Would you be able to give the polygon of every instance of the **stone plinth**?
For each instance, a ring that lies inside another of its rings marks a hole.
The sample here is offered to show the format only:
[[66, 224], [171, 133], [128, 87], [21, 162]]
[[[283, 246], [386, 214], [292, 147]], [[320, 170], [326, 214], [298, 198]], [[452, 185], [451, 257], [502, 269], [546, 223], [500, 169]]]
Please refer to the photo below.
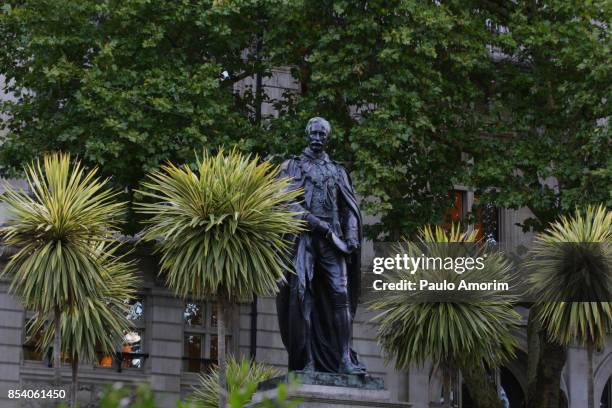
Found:
[[[301, 401], [298, 407], [303, 408], [317, 408], [321, 407], [330, 408], [367, 407], [409, 408], [411, 404], [404, 402], [391, 401], [389, 391], [384, 389], [383, 378], [366, 375], [354, 375], [323, 373], [307, 373], [298, 371], [293, 374], [298, 383], [288, 387], [288, 398], [297, 398]], [[266, 398], [274, 398], [276, 391], [276, 386], [280, 383], [285, 383], [289, 381], [286, 375], [261, 383], [259, 390], [254, 396], [251, 406], [258, 407], [260, 402]]]

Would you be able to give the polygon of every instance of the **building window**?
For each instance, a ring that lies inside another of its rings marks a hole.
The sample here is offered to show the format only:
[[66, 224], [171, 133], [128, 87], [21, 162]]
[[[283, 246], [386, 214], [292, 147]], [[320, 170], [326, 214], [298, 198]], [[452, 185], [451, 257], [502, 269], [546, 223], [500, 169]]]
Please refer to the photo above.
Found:
[[140, 321], [144, 321], [144, 301], [143, 297], [137, 297], [131, 300], [125, 302], [130, 305], [126, 316], [128, 320], [135, 322]]
[[[28, 310], [26, 312], [26, 319], [23, 330], [24, 336], [24, 340], [22, 345], [24, 361], [35, 361], [39, 362], [44, 361], [50, 368], [53, 364], [53, 338], [51, 338], [51, 344], [43, 349], [40, 346], [40, 342], [45, 331], [53, 330], [54, 321], [45, 320], [37, 331], [34, 334], [31, 327], [35, 320], [36, 313]], [[70, 364], [72, 360], [71, 356], [65, 352], [61, 352], [61, 362], [65, 364]]]
[[188, 334], [184, 336], [184, 358], [185, 356], [184, 370], [188, 372], [198, 372], [203, 371], [203, 366], [204, 362], [201, 359], [203, 354], [202, 349], [203, 336], [199, 335], [190, 335]]
[[[482, 203], [475, 207], [476, 218], [474, 226], [478, 233], [477, 238], [489, 243], [495, 244], [499, 242], [499, 220], [500, 216], [499, 209], [491, 203]], [[473, 196], [477, 202], [480, 197], [477, 195]]]
[[453, 200], [453, 206], [447, 210], [444, 215], [444, 219], [443, 228], [450, 230], [453, 223], [458, 223], [463, 221], [466, 214], [466, 207], [467, 195], [466, 191], [454, 190], [450, 193]]
[[126, 318], [133, 323], [133, 328], [126, 332], [122, 339], [122, 343], [118, 349], [114, 356], [100, 353], [97, 364], [100, 367], [113, 367], [115, 364], [119, 370], [127, 368], [143, 368], [145, 360], [147, 356], [144, 346], [145, 342], [145, 301], [143, 296], [139, 296], [125, 302], [128, 306], [126, 313]]
[[144, 363], [143, 347], [144, 339], [144, 330], [140, 329], [129, 331], [124, 335], [122, 349], [120, 354], [121, 368], [142, 368]]
[[[218, 312], [216, 303], [190, 301], [185, 304], [183, 317], [184, 323], [184, 341], [183, 370], [186, 372], [197, 372], [208, 371], [217, 361], [218, 356], [217, 347], [217, 318]], [[226, 349], [229, 350], [231, 346], [231, 335], [226, 336]]]
[[34, 322], [29, 318], [24, 326], [23, 360], [32, 361], [43, 361], [45, 357], [44, 351], [39, 348], [39, 343], [41, 339], [42, 335], [41, 331], [34, 333], [29, 333], [29, 328], [31, 323]]

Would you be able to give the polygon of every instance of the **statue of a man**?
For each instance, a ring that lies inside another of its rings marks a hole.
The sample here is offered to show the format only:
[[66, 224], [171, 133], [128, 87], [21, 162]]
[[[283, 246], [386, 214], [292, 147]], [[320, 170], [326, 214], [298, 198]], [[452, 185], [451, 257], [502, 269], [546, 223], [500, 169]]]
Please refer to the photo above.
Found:
[[307, 224], [307, 230], [296, 236], [292, 254], [294, 274], [287, 274], [287, 284], [282, 287], [277, 299], [277, 308], [282, 339], [289, 354], [289, 369], [353, 374], [365, 372], [365, 368], [360, 362], [357, 354], [351, 349], [352, 337], [352, 324], [356, 309], [360, 287], [360, 267], [361, 217], [349, 175], [342, 165], [331, 160], [324, 150], [331, 133], [331, 127], [328, 121], [316, 116], [307, 123], [306, 132], [309, 145], [302, 153], [287, 160], [281, 166], [281, 176], [292, 179], [292, 188], [302, 188], [304, 192], [296, 207]]

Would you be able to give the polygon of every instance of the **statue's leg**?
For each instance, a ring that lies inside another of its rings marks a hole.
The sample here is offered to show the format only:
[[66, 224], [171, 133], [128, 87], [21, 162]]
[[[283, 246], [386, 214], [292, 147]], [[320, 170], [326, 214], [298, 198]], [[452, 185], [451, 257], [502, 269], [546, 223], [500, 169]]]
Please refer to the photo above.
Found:
[[330, 290], [331, 302], [333, 313], [334, 326], [337, 331], [338, 344], [340, 353], [339, 358], [340, 363], [338, 368], [338, 372], [345, 373], [353, 373], [360, 370], [352, 364], [350, 354], [351, 326], [351, 314], [350, 314], [346, 263], [343, 255], [338, 252], [331, 244], [325, 241], [320, 241], [320, 245], [318, 245], [319, 255], [317, 262]]
[[315, 368], [314, 358], [312, 348], [313, 335], [312, 332], [312, 296], [308, 288], [305, 296], [304, 315], [305, 323], [305, 345], [304, 343], [305, 351], [305, 363], [303, 371], [314, 372]]

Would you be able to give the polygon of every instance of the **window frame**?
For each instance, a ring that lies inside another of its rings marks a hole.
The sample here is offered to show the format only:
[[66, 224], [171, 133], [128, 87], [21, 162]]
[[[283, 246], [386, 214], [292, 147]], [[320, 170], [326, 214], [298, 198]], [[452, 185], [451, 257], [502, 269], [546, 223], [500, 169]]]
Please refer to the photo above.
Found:
[[[217, 337], [217, 326], [214, 322], [213, 316], [215, 311], [219, 313], [216, 302], [212, 301], [200, 301], [189, 299], [183, 303], [182, 325], [183, 329], [182, 342], [182, 372], [194, 374], [200, 372], [209, 370], [212, 365], [217, 363], [218, 359], [212, 359], [210, 354], [213, 337]], [[193, 303], [201, 305], [202, 315], [201, 324], [191, 325], [186, 322], [185, 313], [188, 304]], [[190, 357], [186, 355], [186, 342], [187, 336], [199, 336], [201, 339], [201, 346], [200, 357]], [[229, 351], [233, 350], [233, 342], [235, 335], [231, 329], [226, 332], [226, 350]], [[188, 363], [195, 360], [200, 362], [200, 371], [192, 371], [188, 370]], [[233, 318], [232, 316], [227, 323], [228, 328], [232, 326], [231, 322]]]
[[[100, 352], [97, 361], [93, 363], [94, 368], [103, 370], [114, 369], [121, 373], [123, 370], [144, 371], [149, 355], [147, 351], [148, 347], [147, 325], [148, 319], [147, 306], [149, 302], [148, 297], [146, 293], [139, 292], [135, 294], [133, 300], [141, 302], [143, 311], [141, 317], [137, 319], [131, 320], [133, 326], [130, 331], [139, 333], [141, 338], [140, 343], [140, 352], [124, 352], [122, 349], [124, 345], [123, 341], [115, 347], [115, 352], [111, 355], [112, 363], [109, 367], [100, 365], [100, 360], [105, 356]], [[130, 356], [141, 359], [141, 367], [124, 367], [124, 362], [130, 359]]]

